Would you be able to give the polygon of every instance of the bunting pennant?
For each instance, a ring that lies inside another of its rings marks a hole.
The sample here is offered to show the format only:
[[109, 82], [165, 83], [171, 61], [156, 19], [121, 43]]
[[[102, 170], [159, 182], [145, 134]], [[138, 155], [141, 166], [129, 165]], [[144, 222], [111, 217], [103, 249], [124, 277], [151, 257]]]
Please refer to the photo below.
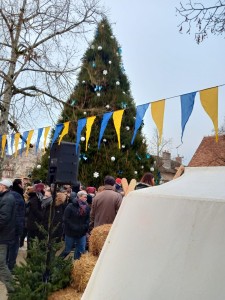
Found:
[[13, 154], [13, 152], [14, 138], [15, 134], [13, 132], [11, 135], [11, 150]]
[[182, 95], [181, 95], [180, 99], [181, 103], [181, 127], [182, 131], [181, 136], [181, 141], [183, 144], [183, 135], [186, 124], [188, 121], [191, 114], [193, 110], [196, 93], [197, 92], [194, 92]]
[[38, 134], [36, 142], [36, 153], [37, 153], [40, 141], [43, 131], [43, 128], [39, 128], [38, 130]]
[[115, 129], [117, 134], [118, 142], [118, 148], [121, 149], [120, 136], [120, 130], [121, 126], [122, 118], [124, 111], [125, 110], [117, 110], [119, 111], [115, 111], [113, 114], [113, 118]]
[[58, 137], [62, 130], [64, 125], [61, 123], [56, 125], [54, 134], [52, 139], [51, 148], [52, 146]]
[[114, 112], [108, 112], [104, 114], [102, 119], [100, 131], [98, 142], [98, 150], [100, 147], [101, 139], [102, 139], [104, 132], [107, 126], [108, 122], [111, 117], [113, 113]]
[[22, 140], [20, 152], [20, 156], [22, 156], [22, 154], [24, 147], [25, 143], [26, 143], [29, 131], [25, 131], [22, 136]]
[[17, 157], [18, 148], [20, 136], [20, 133], [15, 133], [14, 137], [15, 143], [15, 157]]
[[218, 139], [218, 87], [216, 87], [212, 88], [203, 90], [200, 91], [200, 97], [201, 103], [204, 109], [211, 119], [213, 123], [215, 132], [216, 140], [217, 143]]
[[69, 128], [69, 126], [70, 122], [68, 121], [69, 122], [64, 122], [63, 126], [64, 126], [63, 130], [60, 136], [58, 143], [59, 146], [61, 142], [63, 137], [67, 134], [68, 134]]
[[30, 130], [28, 134], [27, 140], [26, 155], [27, 157], [30, 146], [31, 139], [33, 135], [34, 131], [35, 130]]
[[81, 135], [81, 133], [86, 124], [87, 120], [86, 118], [83, 118], [78, 120], [77, 129], [76, 145], [76, 153], [78, 153], [78, 149], [80, 141]]
[[95, 119], [96, 119], [96, 116], [92, 116], [94, 117], [89, 117], [87, 118], [86, 127], [86, 150], [87, 152], [88, 142], [90, 137], [91, 129]]
[[131, 144], [132, 145], [136, 136], [137, 132], [140, 127], [145, 114], [147, 109], [148, 109], [149, 105], [149, 103], [148, 103], [146, 104], [145, 104], [137, 106], [136, 110], [136, 114], [135, 127], [132, 139]]
[[165, 99], [151, 103], [151, 109], [152, 117], [156, 125], [158, 131], [159, 137], [159, 144], [161, 144], [163, 128], [164, 115], [165, 103]]
[[51, 127], [49, 126], [47, 127], [45, 127], [44, 136], [44, 151], [45, 151], [47, 139], [48, 134]]
[[7, 135], [5, 134], [6, 135], [2, 135], [2, 144], [1, 142], [2, 150], [1, 157], [3, 158], [4, 157], [4, 153], [6, 152], [4, 152], [6, 144], [7, 139]]
[[[131, 145], [133, 144], [138, 131], [141, 125], [146, 112], [151, 103], [151, 114], [157, 128], [159, 139], [159, 145], [162, 141], [163, 125], [164, 121], [165, 101], [179, 96], [175, 96], [170, 98], [144, 104], [136, 107], [136, 117], [133, 135], [131, 141]], [[202, 106], [212, 121], [214, 126], [216, 141], [218, 141], [218, 85], [217, 87], [209, 88], [199, 91], [200, 95], [200, 99]], [[123, 115], [127, 105], [125, 102], [122, 102], [122, 109], [120, 110], [108, 112], [103, 115], [98, 140], [98, 150], [100, 147], [101, 141], [109, 121], [112, 115], [118, 141], [118, 148], [121, 149], [121, 141], [120, 132]], [[194, 107], [196, 94], [198, 92], [185, 93], [187, 94], [180, 95], [181, 111], [181, 141], [183, 144], [183, 137], [186, 125], [192, 113]], [[77, 122], [76, 149], [76, 153], [78, 153], [78, 149], [80, 142], [82, 130], [86, 124], [86, 145], [85, 149], [87, 150], [93, 124], [97, 116], [91, 116], [91, 117], [79, 119]], [[20, 133], [11, 134], [11, 151], [15, 150], [15, 158], [17, 155], [20, 137], [22, 140], [20, 154], [21, 156], [26, 142], [27, 143], [26, 156], [28, 155], [30, 142], [35, 131], [33, 130], [23, 132], [22, 138]], [[59, 146], [64, 136], [68, 134], [70, 121], [67, 121], [56, 125], [51, 145], [58, 139]], [[37, 153], [40, 141], [44, 130], [44, 150], [46, 147], [47, 139], [51, 126], [39, 128], [36, 143], [36, 153]], [[0, 135], [1, 157], [8, 151], [9, 146], [7, 142], [7, 134]], [[96, 85], [96, 90], [100, 91], [102, 87]]]

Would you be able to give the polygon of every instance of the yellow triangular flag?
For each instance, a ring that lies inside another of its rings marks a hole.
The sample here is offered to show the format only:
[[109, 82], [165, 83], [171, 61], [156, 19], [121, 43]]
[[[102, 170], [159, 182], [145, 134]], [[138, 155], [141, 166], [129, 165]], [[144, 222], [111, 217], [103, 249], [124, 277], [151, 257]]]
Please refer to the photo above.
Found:
[[26, 143], [27, 144], [26, 149], [26, 155], [27, 157], [28, 153], [30, 146], [30, 142], [34, 132], [34, 130], [30, 130], [28, 134], [27, 140]]
[[113, 118], [114, 124], [116, 130], [118, 141], [118, 146], [119, 150], [121, 148], [120, 135], [120, 130], [121, 126], [122, 118], [124, 111], [125, 110], [117, 110], [119, 111], [115, 111], [113, 114]]
[[1, 156], [3, 159], [4, 155], [5, 151], [4, 152], [5, 148], [7, 139], [7, 135], [2, 135], [2, 152]]
[[200, 97], [201, 103], [204, 109], [211, 119], [213, 123], [216, 137], [216, 143], [218, 140], [218, 87], [216, 87], [212, 88], [203, 90], [200, 91]]
[[15, 143], [15, 157], [17, 157], [18, 145], [19, 145], [20, 133], [15, 133], [14, 139]]
[[66, 122], [64, 122], [64, 127], [59, 139], [58, 144], [59, 146], [61, 142], [63, 137], [67, 134], [68, 134], [70, 121]]
[[51, 127], [52, 126], [47, 126], [49, 127], [45, 127], [44, 136], [44, 153], [45, 151], [47, 139], [48, 134]]
[[92, 126], [96, 117], [97, 116], [92, 116], [94, 117], [89, 117], [87, 118], [86, 127], [86, 150], [87, 152], [88, 143], [90, 136]]
[[158, 101], [151, 103], [151, 111], [152, 117], [156, 125], [158, 131], [159, 137], [159, 143], [157, 144], [161, 144], [162, 138], [163, 127], [164, 117], [165, 103], [165, 99]]

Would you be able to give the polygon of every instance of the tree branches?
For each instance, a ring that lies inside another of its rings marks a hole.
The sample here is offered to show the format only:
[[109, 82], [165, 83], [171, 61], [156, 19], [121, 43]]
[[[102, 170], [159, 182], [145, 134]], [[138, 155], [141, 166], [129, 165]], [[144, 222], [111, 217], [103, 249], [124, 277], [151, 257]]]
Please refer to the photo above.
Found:
[[[76, 62], [78, 47], [77, 39], [88, 32], [92, 24], [96, 23], [96, 20], [104, 14], [103, 10], [99, 5], [98, 0], [19, 0], [15, 1], [9, 0], [1, 0], [0, 7], [0, 81], [1, 88], [0, 95], [0, 103], [3, 113], [1, 113], [0, 120], [0, 133], [6, 133], [9, 115], [11, 115], [15, 121], [25, 111], [22, 107], [14, 108], [19, 103], [29, 108], [29, 98], [35, 99], [34, 104], [37, 107], [46, 105], [49, 110], [49, 104], [60, 105], [64, 105], [70, 94], [74, 86], [75, 77], [78, 67]], [[23, 116], [25, 119], [28, 114]]]
[[195, 38], [197, 43], [202, 42], [208, 35], [210, 33], [217, 35], [222, 35], [225, 31], [225, 1], [221, 0], [217, 1], [214, 6], [206, 6], [201, 3], [194, 3], [190, 0], [187, 4], [183, 5], [181, 2], [180, 7], [175, 9], [177, 12], [183, 19], [179, 25], [179, 30], [181, 33], [186, 29], [186, 33], [190, 33], [194, 24], [195, 26]]

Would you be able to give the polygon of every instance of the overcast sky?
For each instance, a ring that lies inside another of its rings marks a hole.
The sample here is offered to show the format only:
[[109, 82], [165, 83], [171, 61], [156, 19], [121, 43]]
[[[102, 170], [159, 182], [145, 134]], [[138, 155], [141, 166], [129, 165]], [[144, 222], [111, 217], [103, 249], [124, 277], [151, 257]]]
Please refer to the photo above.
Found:
[[[215, 86], [220, 85], [225, 83], [224, 71], [225, 62], [224, 49], [225, 39], [221, 36], [211, 36], [198, 46], [194, 39], [194, 34], [190, 35], [179, 33], [178, 25], [182, 18], [176, 17], [175, 7], [179, 5], [179, 1], [167, 1], [159, 0], [155, 1], [145, 0], [132, 2], [129, 0], [105, 0], [105, 5], [109, 10], [109, 17], [115, 35], [122, 48], [122, 57], [127, 76], [131, 83], [131, 91], [137, 105], [161, 99], [196, 91]], [[185, 130], [183, 140], [183, 145], [176, 149], [180, 144], [181, 127], [180, 96], [166, 101], [164, 124], [164, 139], [172, 138], [173, 142], [172, 156], [174, 157], [178, 154], [184, 157], [183, 161], [187, 165], [204, 136], [211, 135], [213, 127], [212, 122], [201, 106], [198, 92], [197, 94], [194, 109]], [[224, 122], [225, 112], [224, 98], [225, 94], [225, 86], [219, 88], [219, 126]], [[155, 125], [149, 116], [151, 111], [148, 109], [145, 119], [144, 133], [150, 142]], [[212, 4], [215, 1], [204, 1]]]

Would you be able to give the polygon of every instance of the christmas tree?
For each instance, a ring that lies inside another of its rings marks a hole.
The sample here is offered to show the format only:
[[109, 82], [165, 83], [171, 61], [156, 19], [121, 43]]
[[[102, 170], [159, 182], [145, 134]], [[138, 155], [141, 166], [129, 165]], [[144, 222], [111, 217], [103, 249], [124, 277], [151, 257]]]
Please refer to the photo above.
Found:
[[[108, 20], [104, 18], [98, 25], [94, 38], [83, 57], [80, 73], [78, 74], [77, 83], [72, 94], [69, 98], [64, 108], [57, 123], [71, 122], [68, 135], [64, 137], [64, 141], [76, 142], [77, 126], [78, 120], [94, 116], [96, 116], [91, 130], [91, 134], [87, 146], [85, 138], [85, 128], [82, 132], [80, 140], [80, 156], [78, 180], [85, 185], [89, 185], [98, 186], [103, 184], [103, 180], [106, 175], [117, 177], [130, 179], [135, 178], [139, 180], [145, 172], [149, 172], [150, 168], [153, 164], [153, 158], [147, 152], [146, 140], [141, 132], [142, 124], [137, 132], [136, 136], [132, 145], [131, 144], [135, 126], [136, 108], [134, 101], [131, 95], [130, 86], [122, 61], [122, 51], [121, 47], [116, 40]], [[114, 124], [114, 118], [113, 113], [118, 110], [122, 114], [122, 120], [120, 130], [120, 148], [119, 150], [118, 138]], [[99, 135], [104, 116], [111, 116], [110, 117], [100, 143], [99, 142]], [[46, 157], [49, 153], [42, 159], [46, 161]], [[37, 169], [35, 173], [38, 177]]]

